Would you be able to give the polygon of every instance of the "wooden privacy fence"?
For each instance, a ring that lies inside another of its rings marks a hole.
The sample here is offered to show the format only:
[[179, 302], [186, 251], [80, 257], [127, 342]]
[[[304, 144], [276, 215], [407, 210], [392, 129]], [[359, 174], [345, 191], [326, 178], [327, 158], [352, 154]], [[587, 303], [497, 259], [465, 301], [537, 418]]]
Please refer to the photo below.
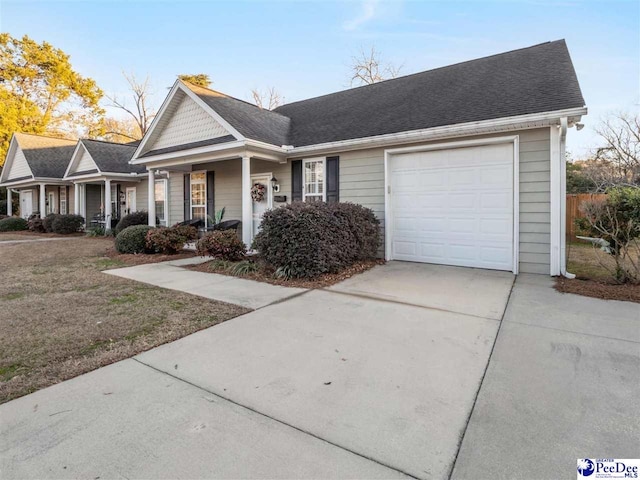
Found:
[[585, 194], [566, 194], [566, 233], [568, 241], [577, 241], [576, 232], [575, 219], [583, 217], [583, 215], [580, 210], [580, 206], [587, 201], [597, 199], [605, 199], [607, 195], [605, 194]]

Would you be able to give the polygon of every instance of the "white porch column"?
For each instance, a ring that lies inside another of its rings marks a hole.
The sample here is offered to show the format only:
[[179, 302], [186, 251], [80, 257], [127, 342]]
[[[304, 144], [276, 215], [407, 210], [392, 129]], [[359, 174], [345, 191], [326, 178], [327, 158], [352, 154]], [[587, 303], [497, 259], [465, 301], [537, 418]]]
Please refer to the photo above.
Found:
[[107, 179], [105, 181], [104, 207], [105, 225], [105, 235], [106, 231], [111, 229], [112, 206], [111, 201], [111, 180]]
[[251, 186], [250, 157], [248, 156], [242, 156], [242, 185], [241, 189], [242, 199], [242, 239], [248, 248], [250, 249], [253, 235], [252, 215]]
[[155, 173], [153, 169], [148, 169], [148, 175], [148, 225], [155, 227], [156, 225], [156, 219], [155, 196]]
[[45, 218], [46, 214], [46, 199], [45, 184], [39, 184], [39, 202], [40, 218]]
[[80, 184], [74, 183], [74, 214], [79, 215], [81, 211], [80, 206]]
[[7, 214], [8, 216], [12, 216], [12, 192], [10, 188], [7, 188]]

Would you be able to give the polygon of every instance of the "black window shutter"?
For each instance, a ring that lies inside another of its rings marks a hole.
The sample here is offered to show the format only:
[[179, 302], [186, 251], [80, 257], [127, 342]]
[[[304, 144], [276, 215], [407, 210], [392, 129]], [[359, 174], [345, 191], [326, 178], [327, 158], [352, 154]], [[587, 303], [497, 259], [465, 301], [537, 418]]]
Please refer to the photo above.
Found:
[[[66, 213], [68, 214], [71, 213], [69, 208], [70, 202], [69, 194], [70, 188], [71, 187], [67, 186], [65, 188], [66, 209]], [[78, 210], [79, 212], [79, 209]]]
[[121, 215], [120, 216], [121, 208], [121, 203], [120, 199], [121, 193], [121, 186], [120, 184], [116, 184], [116, 210], [115, 214], [117, 219], [120, 219]]
[[339, 202], [339, 157], [326, 157], [326, 198], [328, 203]]
[[58, 188], [58, 205], [57, 212], [60, 213], [61, 213], [61, 198], [60, 193], [62, 188], [65, 188], [60, 186]]
[[292, 174], [292, 201], [302, 201], [303, 180], [302, 165], [302, 160], [296, 160], [291, 162]]
[[184, 176], [184, 216], [184, 221], [191, 220], [190, 195], [190, 173], [186, 173]]
[[215, 217], [215, 180], [214, 182], [215, 175], [215, 171], [207, 171], [207, 182], [206, 186], [207, 204], [207, 215], [213, 218]]

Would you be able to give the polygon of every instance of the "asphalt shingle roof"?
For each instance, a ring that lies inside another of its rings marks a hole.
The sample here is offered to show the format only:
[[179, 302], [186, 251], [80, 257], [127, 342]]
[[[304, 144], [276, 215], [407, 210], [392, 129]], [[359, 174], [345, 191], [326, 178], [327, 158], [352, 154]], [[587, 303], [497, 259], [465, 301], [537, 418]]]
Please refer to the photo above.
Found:
[[16, 133], [15, 136], [19, 146], [23, 152], [34, 177], [57, 178], [62, 179], [65, 172], [76, 145], [76, 141], [36, 135], [20, 133]]
[[291, 119], [286, 144], [301, 146], [492, 119], [580, 107], [585, 104], [565, 41], [559, 40], [423, 72], [281, 106], [274, 111]]
[[132, 144], [121, 144], [96, 140], [84, 139], [81, 141], [91, 156], [101, 172], [124, 173], [145, 173], [146, 169], [143, 165], [132, 165], [128, 162], [132, 157], [136, 149], [136, 145]]

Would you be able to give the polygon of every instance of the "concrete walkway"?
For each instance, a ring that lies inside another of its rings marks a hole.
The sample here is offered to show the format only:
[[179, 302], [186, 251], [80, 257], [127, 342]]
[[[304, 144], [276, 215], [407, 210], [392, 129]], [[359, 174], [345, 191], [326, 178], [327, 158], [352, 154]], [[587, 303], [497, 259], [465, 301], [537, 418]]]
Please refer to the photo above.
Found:
[[224, 275], [200, 272], [186, 269], [181, 267], [205, 262], [210, 259], [198, 257], [110, 270], [103, 272], [108, 274], [142, 282], [160, 287], [183, 292], [211, 299], [239, 305], [253, 309], [258, 309], [300, 294], [305, 293], [306, 289], [285, 287]]
[[0, 237], [0, 245], [16, 244], [27, 243], [39, 242], [52, 241], [61, 241], [77, 239], [79, 237], [75, 236], [74, 237], [64, 238], [55, 237], [41, 238], [37, 238], [21, 240], [2, 240]]
[[640, 450], [640, 306], [636, 303], [602, 300], [570, 294], [560, 294], [552, 288], [554, 280], [540, 275], [520, 275], [517, 279], [475, 407], [465, 434], [452, 477], [456, 479], [481, 478], [504, 479], [576, 479], [576, 458], [638, 458]]

